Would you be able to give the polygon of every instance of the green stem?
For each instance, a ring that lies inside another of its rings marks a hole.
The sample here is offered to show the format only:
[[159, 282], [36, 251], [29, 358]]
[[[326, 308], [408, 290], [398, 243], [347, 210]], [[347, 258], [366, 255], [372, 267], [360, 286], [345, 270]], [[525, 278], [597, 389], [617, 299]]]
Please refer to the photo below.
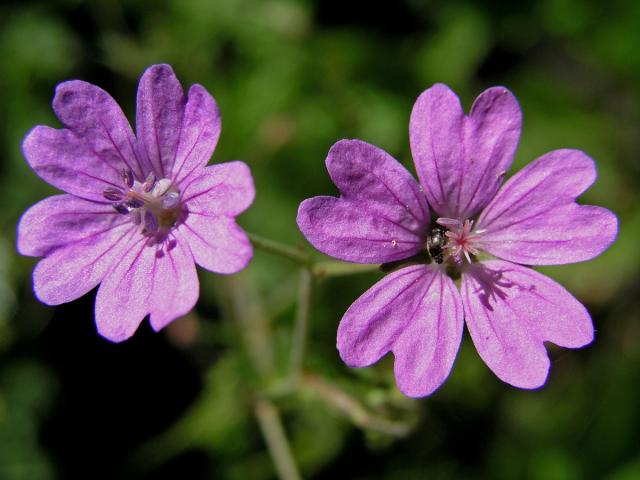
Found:
[[324, 262], [319, 262], [313, 265], [312, 270], [313, 276], [318, 279], [322, 278], [331, 277], [343, 276], [363, 273], [376, 272], [380, 272], [380, 266], [376, 264], [355, 264], [337, 261], [328, 261]]
[[260, 399], [255, 402], [254, 412], [261, 430], [276, 470], [281, 480], [300, 480], [301, 478], [285, 433], [279, 413], [274, 404], [265, 399]]
[[289, 373], [289, 382], [293, 385], [297, 384], [302, 366], [306, 344], [311, 296], [312, 280], [311, 272], [307, 269], [301, 268], [299, 274], [299, 278], [296, 315], [291, 347]]
[[248, 233], [249, 238], [254, 246], [265, 251], [285, 257], [307, 268], [310, 268], [312, 264], [310, 257], [306, 254], [298, 249], [282, 243], [259, 236], [254, 234]]

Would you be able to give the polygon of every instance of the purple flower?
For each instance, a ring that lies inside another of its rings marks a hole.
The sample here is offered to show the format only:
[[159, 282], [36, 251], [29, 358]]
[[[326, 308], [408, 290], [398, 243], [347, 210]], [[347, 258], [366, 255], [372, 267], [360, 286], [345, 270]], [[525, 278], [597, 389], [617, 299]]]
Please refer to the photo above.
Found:
[[112, 341], [121, 341], [131, 337], [147, 313], [155, 331], [192, 309], [198, 297], [199, 285], [194, 262], [211, 271], [227, 274], [242, 270], [252, 257], [252, 247], [246, 235], [235, 222], [235, 217], [250, 206], [255, 194], [250, 170], [242, 161], [206, 166], [218, 141], [221, 127], [219, 111], [214, 99], [201, 85], [192, 85], [186, 97], [171, 67], [167, 65], [153, 65], [144, 72], [137, 92], [136, 137], [120, 108], [110, 95], [98, 87], [82, 81], [69, 81], [58, 85], [52, 105], [65, 129], [36, 126], [24, 139], [23, 149], [26, 160], [41, 178], [67, 193], [50, 197], [31, 207], [22, 217], [18, 226], [18, 250], [22, 255], [43, 256], [33, 272], [34, 292], [45, 304], [56, 305], [77, 299], [100, 284], [96, 299], [95, 316], [99, 333]]
[[391, 350], [395, 357], [395, 375], [399, 389], [408, 396], [428, 396], [441, 385], [450, 372], [461, 341], [464, 319], [480, 357], [501, 380], [520, 388], [537, 388], [545, 383], [550, 365], [544, 342], [577, 349], [593, 340], [593, 326], [587, 310], [558, 283], [522, 265], [552, 265], [590, 260], [604, 251], [616, 239], [617, 219], [610, 211], [596, 206], [579, 205], [574, 200], [596, 180], [595, 162], [579, 150], [557, 150], [541, 156], [500, 186], [514, 156], [521, 129], [521, 112], [515, 97], [503, 87], [489, 88], [476, 99], [469, 115], [465, 116], [458, 98], [447, 86], [438, 84], [422, 93], [414, 105], [410, 123], [410, 142], [420, 184], [395, 159], [377, 147], [358, 140], [342, 140], [333, 146], [326, 161], [329, 174], [341, 193], [340, 198], [322, 196], [305, 200], [300, 206], [297, 221], [302, 233], [318, 250], [342, 260], [361, 263], [399, 262], [402, 266], [377, 283], [350, 306], [339, 325], [337, 344], [342, 359], [351, 367], [370, 366]]

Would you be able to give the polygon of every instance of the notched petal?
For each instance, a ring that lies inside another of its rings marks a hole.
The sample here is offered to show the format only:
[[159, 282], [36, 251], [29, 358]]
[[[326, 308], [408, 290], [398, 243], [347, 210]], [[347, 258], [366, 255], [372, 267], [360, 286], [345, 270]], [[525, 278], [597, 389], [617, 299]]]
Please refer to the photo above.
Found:
[[179, 185], [186, 178], [198, 171], [207, 164], [215, 149], [221, 132], [221, 119], [218, 107], [214, 99], [201, 85], [195, 84], [190, 87], [184, 115], [182, 122], [180, 138], [177, 148], [172, 177]]
[[236, 161], [212, 165], [206, 168], [184, 188], [183, 201], [187, 206], [190, 212], [207, 214], [211, 216], [222, 216], [235, 217], [247, 209], [252, 203], [255, 197], [255, 189], [250, 169], [244, 162]]
[[593, 339], [593, 326], [588, 312], [570, 293], [551, 279], [528, 268], [498, 260], [471, 265], [463, 275], [461, 292], [467, 326], [477, 350], [484, 362], [501, 380], [520, 388], [537, 388], [545, 384], [550, 364], [543, 342], [548, 341], [563, 347], [578, 348], [589, 344]]
[[424, 265], [416, 265], [398, 270], [384, 278], [361, 296], [346, 312], [339, 325], [337, 344], [341, 357], [350, 367], [364, 367], [373, 364], [391, 350], [395, 357], [394, 371], [399, 389], [408, 396], [417, 397], [429, 395], [443, 383], [451, 369], [461, 341], [463, 322], [463, 310], [458, 292], [452, 281], [438, 270]]
[[322, 252], [343, 260], [364, 263], [384, 263], [409, 257], [421, 250], [424, 236], [429, 224], [429, 212], [425, 197], [417, 183], [405, 168], [384, 151], [374, 146], [358, 140], [344, 140], [335, 144], [330, 151], [326, 163], [332, 179], [340, 191], [341, 197], [315, 197], [302, 202], [298, 211], [297, 221], [299, 228], [312, 245]]
[[92, 151], [86, 142], [67, 129], [58, 130], [45, 126], [37, 126], [28, 133], [23, 142], [22, 148], [25, 158], [35, 173], [48, 183], [66, 192], [85, 199], [104, 203], [103, 191], [107, 188], [120, 188], [120, 174], [106, 165], [104, 161]]
[[494, 87], [485, 91], [476, 99], [469, 115], [465, 116], [457, 96], [445, 85], [437, 84], [421, 94], [414, 105], [410, 122], [410, 136], [412, 152], [421, 183], [424, 187], [429, 203], [439, 216], [461, 219], [472, 217], [487, 204], [496, 192], [513, 159], [521, 128], [521, 110], [514, 96], [505, 87]]
[[600, 207], [576, 204], [576, 200], [596, 179], [595, 162], [582, 152], [577, 150], [556, 150], [537, 159], [511, 178], [482, 213], [476, 227], [485, 231], [482, 240], [483, 249], [494, 255], [503, 259], [529, 265], [550, 265], [584, 261], [596, 257], [610, 246], [617, 236], [618, 222], [614, 213]]
[[156, 330], [163, 328], [171, 321], [187, 313], [192, 309], [198, 298], [199, 286], [192, 255], [182, 238], [169, 238], [163, 243], [150, 245], [143, 236], [126, 251], [122, 258], [106, 276], [100, 286], [96, 297], [95, 314], [98, 331], [104, 337], [114, 342], [121, 342], [132, 336], [146, 315], [150, 314], [151, 325]]
[[38, 263], [33, 273], [33, 280], [34, 292], [40, 301], [48, 305], [57, 305], [75, 300], [88, 292], [99, 284], [107, 274], [136, 236], [135, 228], [126, 223], [115, 227], [105, 232], [95, 232], [89, 233], [83, 238], [75, 238], [73, 242], [64, 246], [48, 252], [47, 256]]
[[181, 235], [188, 243], [196, 263], [202, 267], [213, 272], [223, 274], [230, 274], [237, 273], [248, 265], [253, 255], [253, 248], [244, 230], [236, 223], [234, 218], [212, 215], [203, 212], [199, 213], [191, 212], [185, 221], [177, 229]]
[[179, 145], [186, 103], [182, 87], [171, 66], [166, 64], [160, 64], [149, 67], [143, 74], [140, 80], [137, 93], [136, 125], [138, 152], [145, 160], [148, 165], [149, 171], [153, 171], [158, 178], [167, 178], [172, 172]]
[[[103, 161], [102, 170], [92, 173], [98, 173], [113, 182], [117, 182], [117, 177], [124, 167], [133, 172], [141, 180], [143, 173], [143, 167], [139, 164], [135, 151], [135, 137], [128, 121], [118, 104], [106, 91], [92, 84], [78, 80], [73, 80], [58, 84], [53, 102], [53, 107], [60, 121], [81, 140], [85, 143], [91, 152]], [[77, 158], [78, 163], [82, 164], [82, 158]]]
[[88, 237], [99, 235], [127, 222], [127, 219], [117, 215], [112, 206], [88, 201], [69, 195], [57, 195], [42, 200], [27, 210], [20, 219], [17, 230], [17, 249], [22, 255], [37, 256], [45, 256], [57, 249], [61, 248]]

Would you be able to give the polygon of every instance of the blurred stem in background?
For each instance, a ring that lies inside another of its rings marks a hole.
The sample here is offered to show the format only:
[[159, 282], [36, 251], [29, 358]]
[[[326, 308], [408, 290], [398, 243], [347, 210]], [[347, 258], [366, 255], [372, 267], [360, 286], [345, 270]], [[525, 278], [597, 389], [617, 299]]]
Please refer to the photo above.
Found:
[[255, 402], [254, 411], [278, 475], [283, 480], [297, 480], [301, 478], [287, 439], [278, 410], [269, 400], [264, 399], [260, 399]]
[[275, 366], [270, 321], [256, 287], [247, 276], [229, 278], [230, 295], [232, 314], [238, 321], [245, 347], [258, 378], [253, 405], [253, 410], [278, 475], [283, 480], [293, 480], [301, 478], [276, 402], [279, 399], [301, 393], [305, 393], [326, 403], [346, 417], [359, 428], [372, 430], [394, 437], [403, 437], [409, 433], [411, 426], [386, 419], [372, 413], [356, 399], [327, 380], [314, 373], [304, 371], [305, 349], [309, 325], [312, 290], [315, 281], [325, 278], [375, 271], [379, 269], [377, 265], [355, 265], [335, 261], [317, 262], [300, 249], [252, 234], [248, 234], [255, 248], [294, 261], [299, 267], [298, 272], [295, 321], [292, 329], [288, 367], [284, 378], [279, 378]]
[[289, 368], [289, 381], [293, 386], [297, 385], [303, 366], [303, 360], [305, 349], [309, 318], [312, 284], [312, 274], [310, 270], [302, 267], [299, 271], [299, 278], [296, 315], [292, 338]]

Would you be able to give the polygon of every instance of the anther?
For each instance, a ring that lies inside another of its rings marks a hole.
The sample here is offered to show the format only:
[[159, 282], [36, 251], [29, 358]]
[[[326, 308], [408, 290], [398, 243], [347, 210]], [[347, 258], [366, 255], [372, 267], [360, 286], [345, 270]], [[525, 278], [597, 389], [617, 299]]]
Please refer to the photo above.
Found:
[[127, 207], [124, 203], [115, 203], [117, 204], [113, 204], [113, 207], [117, 213], [125, 215], [124, 214], [129, 214], [129, 210]]
[[132, 188], [134, 184], [134, 179], [132, 171], [128, 169], [123, 169], [122, 172], [122, 176], [123, 184], [129, 188]]
[[112, 201], [118, 201], [123, 199], [124, 194], [125, 193], [121, 190], [117, 188], [109, 187], [103, 191], [103, 195], [105, 199]]
[[134, 198], [130, 198], [126, 200], [126, 205], [130, 208], [134, 209], [142, 207], [145, 204], [142, 200]]
[[150, 192], [154, 187], [156, 183], [156, 178], [153, 172], [150, 172], [147, 177], [142, 187], [144, 192]]

